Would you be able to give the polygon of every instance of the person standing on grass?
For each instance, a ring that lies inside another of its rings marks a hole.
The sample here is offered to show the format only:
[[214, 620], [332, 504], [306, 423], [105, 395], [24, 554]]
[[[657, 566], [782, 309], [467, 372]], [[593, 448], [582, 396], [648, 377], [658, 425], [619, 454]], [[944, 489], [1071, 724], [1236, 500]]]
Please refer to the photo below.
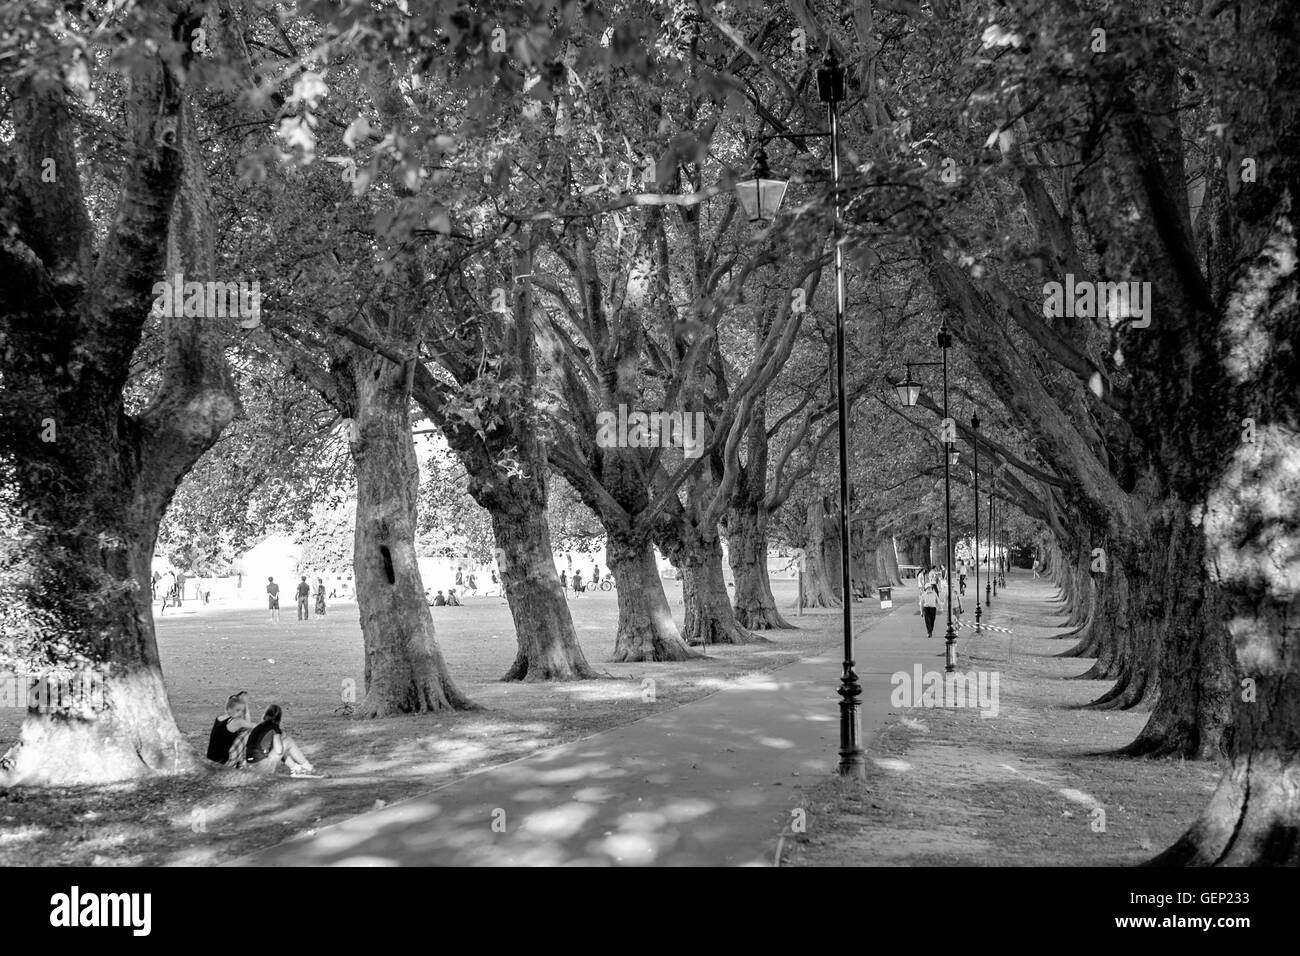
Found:
[[315, 591], [315, 612], [317, 616], [325, 616], [326, 612], [326, 596], [325, 587], [322, 578], [318, 576]]
[[470, 570], [467, 580], [466, 593], [476, 596], [478, 591], [476, 576], [474, 572]]
[[937, 585], [931, 584], [926, 587], [921, 596], [921, 608], [928, 639], [932, 638], [935, 621], [939, 604], [939, 593]]
[[309, 616], [309, 609], [308, 602], [310, 594], [310, 586], [307, 582], [306, 576], [302, 576], [299, 583], [296, 588], [297, 612], [297, 620], [307, 620]]
[[575, 595], [579, 595], [583, 592], [582, 575], [580, 570], [575, 570], [572, 580], [573, 588]]
[[566, 570], [561, 570], [559, 578], [561, 584], [562, 590], [567, 590], [568, 587], [567, 572]]
[[268, 576], [268, 584], [266, 590], [268, 597], [268, 607], [269, 615], [268, 622], [280, 622], [280, 608], [279, 597], [280, 589], [279, 585], [275, 583], [273, 577]]

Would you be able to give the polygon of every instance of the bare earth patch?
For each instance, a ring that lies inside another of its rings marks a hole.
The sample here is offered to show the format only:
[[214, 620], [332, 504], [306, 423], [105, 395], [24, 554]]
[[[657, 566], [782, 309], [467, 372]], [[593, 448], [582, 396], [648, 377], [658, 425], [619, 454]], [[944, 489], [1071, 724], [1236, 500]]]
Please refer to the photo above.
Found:
[[1149, 716], [1146, 711], [1096, 711], [1077, 709], [1108, 690], [1110, 682], [1077, 680], [1092, 661], [1054, 657], [1074, 644], [1055, 637], [1045, 586], [1019, 580], [997, 606], [999, 622], [1012, 626], [1013, 635], [989, 633], [959, 639], [959, 669], [1000, 673], [1000, 706], [997, 716], [982, 718], [976, 709], [907, 708], [896, 711], [870, 750], [871, 765], [865, 785], [833, 778], [809, 787], [807, 833], [787, 836], [782, 865], [1025, 866], [1121, 866], [1141, 864], [1178, 838], [1207, 802], [1222, 769], [1216, 764], [1118, 758], [1105, 755], [1134, 739]]
[[[159, 643], [174, 714], [187, 739], [200, 753], [205, 750], [209, 728], [231, 692], [248, 689], [258, 710], [273, 702], [285, 707], [285, 730], [299, 739], [311, 760], [332, 775], [326, 780], [303, 780], [218, 770], [115, 786], [0, 790], [0, 865], [206, 865], [224, 862], [306, 831], [433, 789], [462, 775], [594, 734], [713, 693], [741, 676], [792, 662], [835, 639], [838, 612], [806, 613], [798, 631], [766, 632], [774, 643], [708, 648], [708, 659], [669, 664], [615, 664], [602, 662], [612, 650], [617, 608], [614, 594], [600, 593], [573, 600], [574, 620], [585, 651], [603, 679], [559, 684], [503, 684], [498, 680], [513, 659], [515, 644], [508, 609], [498, 598], [471, 598], [465, 608], [434, 609], [439, 639], [455, 681], [485, 710], [361, 721], [338, 714], [344, 681], [351, 679], [362, 694], [362, 646], [355, 604], [336, 605], [325, 618], [297, 623], [289, 611], [281, 625], [267, 625], [264, 610], [188, 608], [159, 621]], [[0, 710], [0, 752], [17, 736], [22, 710]], [[791, 583], [773, 583], [782, 607], [794, 600]], [[680, 591], [675, 582], [664, 582], [680, 621]]]

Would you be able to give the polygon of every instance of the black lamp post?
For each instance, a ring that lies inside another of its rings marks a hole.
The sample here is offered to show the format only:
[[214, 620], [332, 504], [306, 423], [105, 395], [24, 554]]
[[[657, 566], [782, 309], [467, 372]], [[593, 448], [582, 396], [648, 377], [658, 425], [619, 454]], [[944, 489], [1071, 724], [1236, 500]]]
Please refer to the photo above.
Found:
[[[829, 138], [832, 180], [834, 263], [836, 283], [835, 309], [836, 383], [838, 403], [839, 481], [841, 554], [843, 654], [842, 675], [837, 693], [840, 697], [840, 740], [838, 773], [843, 776], [865, 778], [865, 756], [860, 743], [860, 706], [862, 689], [855, 671], [852, 608], [849, 478], [848, 467], [848, 405], [846, 385], [845, 336], [845, 287], [842, 242], [841, 174], [838, 107], [845, 97], [845, 71], [830, 50], [817, 74], [819, 100], [826, 104], [828, 130], [823, 133], [801, 134], [778, 134], [783, 139]], [[762, 144], [779, 136], [760, 136], [752, 178], [736, 183], [738, 198], [752, 222], [760, 222], [775, 217], [787, 185], [771, 176]]]
[[988, 523], [989, 527], [989, 546], [987, 558], [988, 568], [988, 578], [986, 585], [985, 604], [991, 607], [994, 582], [995, 575], [993, 562], [994, 546], [994, 529], [993, 520], [994, 498], [992, 487], [989, 493]]
[[976, 599], [975, 622], [975, 631], [980, 632], [982, 610], [980, 600], [979, 567], [979, 493], [978, 478], [979, 474], [978, 461], [978, 435], [980, 424], [978, 415], [974, 414], [971, 421], [972, 427], [972, 442], [974, 458], [974, 521], [975, 595]]
[[[945, 451], [944, 459], [945, 517], [946, 558], [945, 562], [947, 589], [947, 622], [945, 636], [945, 670], [952, 673], [956, 671], [956, 635], [952, 613], [952, 582], [953, 556], [951, 534], [951, 511], [950, 472], [954, 457]], [[912, 380], [911, 368], [937, 365], [942, 367], [943, 399], [943, 420], [948, 421], [948, 391], [947, 356], [951, 343], [951, 335], [944, 323], [938, 334], [937, 341], [942, 357], [942, 362], [906, 363], [906, 374], [903, 381], [894, 386], [901, 403], [905, 406], [914, 406], [919, 398], [921, 386]]]

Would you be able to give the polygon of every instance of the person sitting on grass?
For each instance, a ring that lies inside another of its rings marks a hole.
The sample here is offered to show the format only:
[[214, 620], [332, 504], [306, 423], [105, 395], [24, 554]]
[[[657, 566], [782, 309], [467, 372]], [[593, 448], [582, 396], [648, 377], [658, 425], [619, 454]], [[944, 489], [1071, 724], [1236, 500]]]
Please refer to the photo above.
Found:
[[434, 606], [439, 607], [446, 606], [448, 602], [442, 591], [438, 590], [434, 598], [431, 603]]
[[447, 606], [464, 606], [456, 594], [455, 588], [449, 588], [447, 597], [445, 602]]
[[241, 766], [244, 762], [248, 737], [255, 725], [249, 718], [248, 693], [242, 691], [228, 698], [225, 715], [216, 718], [211, 729], [206, 758], [216, 763], [233, 768]]
[[247, 762], [250, 768], [267, 773], [274, 773], [280, 763], [286, 764], [294, 777], [325, 777], [323, 773], [316, 770], [303, 753], [294, 739], [283, 733], [281, 726], [282, 710], [280, 706], [272, 704], [266, 711], [262, 722], [250, 731], [247, 747]]

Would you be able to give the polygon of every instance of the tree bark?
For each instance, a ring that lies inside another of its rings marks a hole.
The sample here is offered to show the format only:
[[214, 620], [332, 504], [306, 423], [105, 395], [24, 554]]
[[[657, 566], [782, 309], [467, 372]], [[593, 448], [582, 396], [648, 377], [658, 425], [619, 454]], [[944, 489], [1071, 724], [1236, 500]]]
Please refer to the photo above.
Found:
[[516, 632], [518, 648], [515, 660], [502, 679], [527, 681], [588, 679], [596, 676], [579, 645], [568, 606], [556, 573], [545, 508], [522, 499], [514, 509], [504, 503], [490, 511], [505, 590]]
[[684, 643], [672, 615], [657, 567], [652, 544], [647, 541], [639, 546], [611, 538], [607, 545], [607, 556], [616, 579], [619, 615], [613, 662], [678, 661], [698, 657]]
[[418, 469], [412, 440], [406, 370], [382, 357], [357, 350], [356, 359], [354, 420], [357, 440], [351, 443], [357, 478], [357, 498], [354, 566], [365, 653], [365, 697], [357, 712], [361, 718], [377, 718], [398, 714], [473, 709], [474, 705], [455, 687], [438, 644], [417, 561], [416, 549]]
[[768, 539], [767, 534], [768, 514], [760, 505], [754, 508], [732, 508], [727, 519], [728, 556], [734, 579], [735, 588], [733, 607], [738, 625], [750, 630], [790, 629], [794, 627], [777, 610], [771, 588], [767, 562]]
[[[824, 499], [819, 496], [809, 502], [806, 509], [805, 538], [802, 551], [803, 607], [840, 607], [841, 603], [831, 582], [832, 570], [828, 563], [826, 535], [828, 522]], [[795, 604], [800, 600], [797, 596]]]
[[[13, 161], [0, 175], [12, 222], [0, 245], [0, 456], [9, 461], [9, 480], [23, 514], [10, 516], [20, 528], [18, 562], [0, 569], [5, 637], [18, 637], [21, 664], [54, 679], [88, 673], [96, 680], [88, 699], [58, 700], [27, 713], [18, 745], [3, 758], [7, 783], [64, 785], [105, 782], [190, 769], [199, 763], [177, 730], [164, 687], [152, 619], [151, 560], [159, 523], [181, 479], [237, 413], [238, 400], [216, 332], [207, 320], [166, 323], [162, 384], [145, 410], [128, 415], [123, 397], [132, 356], [152, 313], [153, 285], [168, 264], [167, 242], [180, 228], [203, 242], [184, 249], [184, 265], [206, 280], [211, 270], [210, 230], [205, 221], [201, 167], [187, 167], [185, 157], [196, 143], [179, 78], [157, 59], [134, 72], [125, 101], [127, 163], [114, 219], [96, 254], [79, 178], [75, 141], [61, 88], [40, 89], [29, 80], [10, 87], [14, 116]], [[57, 188], [41, 183], [43, 164], [52, 157], [59, 172]], [[199, 18], [186, 16], [176, 21], [186, 44]]]
[[689, 645], [740, 644], [763, 642], [767, 640], [749, 631], [737, 622], [727, 590], [722, 569], [721, 549], [718, 540], [714, 538], [698, 538], [687, 543], [680, 552], [685, 614], [683, 636]]

